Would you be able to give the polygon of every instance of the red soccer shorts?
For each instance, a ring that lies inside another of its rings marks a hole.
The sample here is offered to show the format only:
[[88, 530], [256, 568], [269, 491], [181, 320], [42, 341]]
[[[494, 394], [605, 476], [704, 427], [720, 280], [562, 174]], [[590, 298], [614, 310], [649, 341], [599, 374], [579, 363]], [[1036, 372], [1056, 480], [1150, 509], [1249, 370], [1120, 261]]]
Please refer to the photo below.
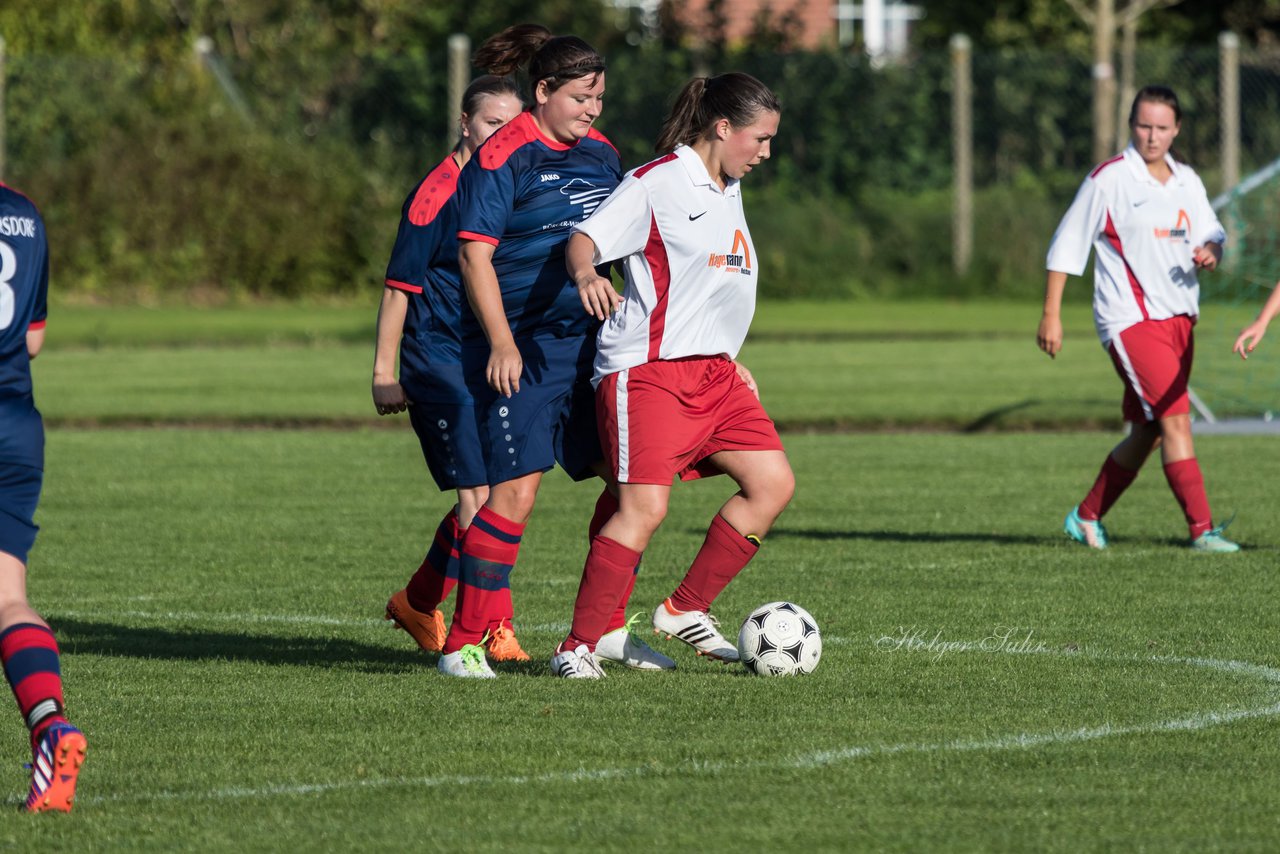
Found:
[[1122, 409], [1124, 420], [1131, 422], [1151, 422], [1166, 416], [1190, 413], [1188, 390], [1194, 347], [1192, 329], [1196, 321], [1184, 314], [1168, 319], [1143, 321], [1125, 329], [1111, 341], [1109, 349], [1115, 368], [1125, 385]]
[[756, 396], [737, 375], [733, 361], [722, 357], [699, 357], [687, 359], [651, 362], [606, 376], [597, 387], [596, 398], [599, 431], [604, 454], [620, 483], [670, 484], [676, 474], [685, 480], [721, 473], [707, 458], [722, 450], [751, 451], [784, 449], [775, 427]]

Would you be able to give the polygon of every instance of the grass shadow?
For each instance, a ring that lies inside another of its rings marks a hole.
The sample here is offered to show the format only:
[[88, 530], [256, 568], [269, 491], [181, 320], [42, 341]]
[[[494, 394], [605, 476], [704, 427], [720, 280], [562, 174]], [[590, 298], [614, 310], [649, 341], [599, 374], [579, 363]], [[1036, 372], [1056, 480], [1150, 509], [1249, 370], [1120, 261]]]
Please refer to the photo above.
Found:
[[926, 544], [931, 543], [990, 543], [1010, 545], [1052, 545], [1064, 539], [1061, 535], [1020, 535], [993, 533], [963, 532], [938, 532], [874, 531], [846, 530], [842, 531], [813, 529], [779, 528], [770, 532], [769, 537], [773, 540], [785, 538], [807, 539], [818, 541], [859, 540]]
[[58, 618], [55, 613], [51, 621], [63, 651], [107, 656], [194, 661], [247, 661], [278, 665], [333, 668], [378, 673], [412, 671], [434, 666], [436, 659], [417, 650], [394, 649], [333, 637], [306, 637], [144, 627], [66, 617]]

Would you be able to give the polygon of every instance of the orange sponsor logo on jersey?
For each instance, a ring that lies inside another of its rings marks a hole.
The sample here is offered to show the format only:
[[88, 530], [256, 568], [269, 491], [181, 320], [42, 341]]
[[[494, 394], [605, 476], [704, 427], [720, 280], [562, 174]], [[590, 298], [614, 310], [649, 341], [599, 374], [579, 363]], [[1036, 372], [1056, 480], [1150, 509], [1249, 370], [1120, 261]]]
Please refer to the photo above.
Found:
[[735, 230], [735, 236], [730, 252], [726, 254], [709, 253], [708, 267], [724, 268], [726, 272], [739, 272], [745, 275], [750, 275], [751, 263], [750, 248], [744, 235], [741, 230]]
[[1174, 228], [1170, 229], [1154, 228], [1154, 234], [1157, 239], [1172, 238], [1181, 238], [1186, 239], [1191, 229], [1191, 223], [1188, 215], [1185, 210], [1180, 209], [1178, 213], [1178, 217]]

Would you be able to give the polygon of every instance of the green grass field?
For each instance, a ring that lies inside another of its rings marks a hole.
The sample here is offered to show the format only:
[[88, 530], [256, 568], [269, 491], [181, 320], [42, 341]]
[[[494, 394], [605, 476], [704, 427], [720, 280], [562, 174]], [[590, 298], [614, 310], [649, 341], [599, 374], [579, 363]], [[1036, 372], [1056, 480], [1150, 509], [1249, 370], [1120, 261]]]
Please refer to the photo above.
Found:
[[[550, 678], [545, 661], [568, 625], [595, 487], [548, 477], [514, 578], [519, 636], [536, 659], [484, 685], [445, 679], [407, 637], [380, 619], [386, 598], [405, 582], [448, 500], [430, 486], [409, 426], [368, 414], [369, 348], [337, 334], [284, 341], [148, 338], [135, 326], [135, 343], [53, 347], [37, 361], [38, 400], [51, 421], [41, 535], [31, 563], [31, 599], [59, 632], [70, 711], [91, 739], [76, 812], [68, 816], [16, 816], [0, 825], [0, 846], [24, 850], [651, 850], [694, 846], [707, 850], [1273, 850], [1280, 839], [1280, 669], [1275, 494], [1274, 436], [1201, 436], [1197, 446], [1218, 516], [1237, 511], [1241, 555], [1204, 557], [1184, 549], [1181, 515], [1153, 464], [1109, 517], [1114, 548], [1096, 554], [1064, 540], [1061, 517], [1083, 493], [1116, 435], [1112, 432], [942, 432], [786, 434], [799, 492], [758, 558], [715, 604], [727, 628], [760, 603], [785, 597], [810, 609], [824, 629], [824, 659], [811, 677], [774, 681], [697, 659], [674, 642], [652, 641], [680, 662], [672, 675], [613, 671], [603, 683], [572, 684]], [[996, 385], [967, 379], [974, 336], [912, 326], [910, 310], [865, 308], [866, 337], [787, 334], [785, 324], [751, 344], [751, 363], [779, 419], [852, 424], [877, 407], [880, 423], [965, 427], [988, 410], [1033, 396], [1051, 403], [1086, 399], [1084, 390], [1059, 387], [1074, 369], [993, 324], [989, 341], [1031, 348]], [[677, 582], [730, 483], [713, 479], [676, 488], [669, 520], [646, 555], [633, 610], [649, 611]], [[0, 737], [10, 761], [9, 804], [25, 789], [25, 739], [14, 713]], [[1115, 384], [1083, 318], [1079, 366]], [[869, 344], [935, 348], [909, 371]], [[1080, 419], [1114, 417], [1114, 389], [1101, 386], [1097, 412], [1079, 403]], [[869, 381], [897, 369], [920, 384], [896, 394]], [[192, 423], [188, 429], [77, 428], [80, 424]], [[1035, 308], [994, 307], [985, 316], [1014, 318]], [[207, 429], [238, 421], [280, 429]], [[113, 314], [85, 328], [128, 326]], [[293, 429], [299, 422], [352, 429]]]

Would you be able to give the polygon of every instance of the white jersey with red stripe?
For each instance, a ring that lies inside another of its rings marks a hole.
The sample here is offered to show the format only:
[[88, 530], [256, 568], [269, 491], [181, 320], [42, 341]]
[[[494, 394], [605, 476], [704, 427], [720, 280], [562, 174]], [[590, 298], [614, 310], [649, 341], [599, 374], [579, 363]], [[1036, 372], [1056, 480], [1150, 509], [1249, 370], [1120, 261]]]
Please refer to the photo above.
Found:
[[758, 264], [744, 215], [739, 181], [730, 179], [723, 191], [712, 178], [699, 154], [682, 144], [674, 152], [633, 170], [590, 217], [573, 229], [590, 237], [596, 246], [595, 264], [624, 259], [625, 289], [620, 307], [600, 329], [593, 384], [607, 375], [652, 361], [701, 356], [737, 357], [754, 313]]
[[1192, 250], [1208, 242], [1225, 243], [1226, 234], [1210, 204], [1202, 181], [1191, 167], [1166, 156], [1173, 176], [1163, 185], [1151, 175], [1139, 153], [1131, 144], [1124, 152], [1096, 167], [1083, 183], [1053, 237], [1046, 261], [1047, 270], [1078, 276], [1084, 272], [1091, 250], [1096, 250], [1094, 306], [1095, 324], [1104, 349], [1120, 331], [1146, 319], [1161, 320], [1179, 315], [1198, 316], [1199, 288]]

